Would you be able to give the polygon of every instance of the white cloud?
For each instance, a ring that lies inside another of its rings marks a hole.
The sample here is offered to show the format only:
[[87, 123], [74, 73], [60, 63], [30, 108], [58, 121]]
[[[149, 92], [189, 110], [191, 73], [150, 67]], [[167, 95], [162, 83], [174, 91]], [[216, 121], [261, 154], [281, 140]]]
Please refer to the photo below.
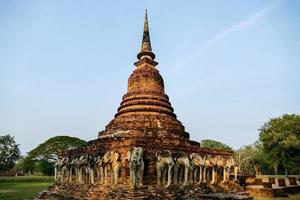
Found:
[[254, 24], [260, 20], [268, 13], [276, 7], [283, 1], [279, 0], [274, 3], [268, 7], [267, 7], [256, 12], [246, 19], [240, 22], [230, 26], [225, 29], [206, 41], [192, 54], [188, 57], [184, 57], [186, 58], [181, 62], [177, 62], [177, 66], [173, 68], [172, 67], [172, 72], [174, 75], [180, 73], [181, 70], [187, 66], [193, 61], [198, 59], [200, 54], [204, 52], [207, 48], [224, 39], [230, 35], [246, 27], [250, 26]]
[[245, 20], [231, 26], [230, 26], [214, 36], [201, 46], [200, 49], [201, 50], [213, 45], [214, 44], [223, 39], [227, 36], [245, 27], [247, 27], [255, 23], [260, 20], [268, 13], [278, 5], [278, 2], [274, 4], [255, 13]]
[[[236, 32], [241, 30], [246, 27], [250, 26], [254, 24], [260, 20], [267, 14], [280, 4], [281, 1], [277, 1], [270, 6], [260, 10], [252, 14], [251, 16], [244, 20], [228, 27], [214, 36], [208, 40], [201, 46], [189, 57], [182, 62], [178, 63], [178, 65], [175, 70], [173, 67], [172, 71], [173, 75], [179, 74], [181, 70], [185, 68], [185, 66], [189, 66], [189, 63], [193, 61], [198, 59], [200, 54], [204, 52], [209, 47], [224, 39], [230, 35], [235, 33]], [[182, 93], [183, 96], [187, 96], [185, 95], [192, 93], [198, 89], [201, 85], [200, 83], [193, 83], [193, 86], [189, 86], [190, 88], [191, 89], [186, 89], [184, 93]], [[300, 41], [296, 44], [300, 45]]]

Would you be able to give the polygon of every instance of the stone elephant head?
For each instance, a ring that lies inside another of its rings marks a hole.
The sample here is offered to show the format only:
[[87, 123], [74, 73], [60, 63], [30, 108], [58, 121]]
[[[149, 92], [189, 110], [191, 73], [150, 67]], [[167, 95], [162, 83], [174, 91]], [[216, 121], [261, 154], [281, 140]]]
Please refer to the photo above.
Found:
[[225, 162], [222, 156], [218, 155], [217, 156], [211, 157], [210, 161], [212, 166], [215, 167], [223, 167], [225, 163]]
[[189, 157], [191, 161], [192, 164], [198, 166], [205, 166], [206, 164], [206, 156], [202, 157], [201, 158], [200, 154], [196, 153], [191, 153]]
[[155, 155], [157, 159], [158, 162], [159, 160], [159, 163], [162, 159], [166, 161], [167, 160], [173, 161], [173, 157], [171, 151], [167, 150], [163, 150], [161, 151], [157, 151]]
[[79, 168], [80, 168], [86, 165], [87, 163], [88, 155], [86, 154], [82, 154], [84, 155], [81, 155], [77, 161], [77, 163], [76, 163]]
[[61, 163], [61, 167], [66, 166], [68, 164], [69, 158], [67, 157], [63, 157], [65, 158], [62, 158], [60, 165]]
[[136, 167], [141, 165], [143, 161], [143, 148], [141, 147], [134, 147], [134, 148], [130, 150], [127, 152], [127, 156], [129, 163], [130, 163], [134, 166], [132, 167]]
[[97, 160], [97, 156], [95, 155], [88, 155], [87, 162], [87, 166], [93, 168], [94, 167]]
[[58, 158], [56, 162], [55, 161], [54, 165], [57, 169], [61, 167], [62, 162], [62, 158]]
[[116, 151], [109, 151], [105, 154], [104, 154], [103, 158], [103, 162], [106, 163], [111, 163], [116, 162], [120, 160], [120, 153]]
[[74, 156], [72, 159], [70, 164], [73, 166], [74, 166], [78, 159], [78, 156]]
[[70, 168], [72, 167], [72, 162], [74, 158], [74, 156], [68, 156], [67, 163], [67, 167]]
[[212, 157], [213, 156], [209, 155], [206, 157], [205, 164], [207, 167], [212, 167], [213, 165], [212, 161], [211, 163]]
[[102, 167], [103, 165], [103, 157], [99, 155], [96, 157], [96, 164], [95, 162], [96, 167]]
[[216, 165], [219, 167], [224, 167], [226, 165], [226, 161], [224, 157], [217, 155], [219, 156], [216, 156], [217, 161]]
[[236, 164], [232, 156], [231, 156], [227, 158], [226, 161], [225, 166], [226, 168], [230, 168]]

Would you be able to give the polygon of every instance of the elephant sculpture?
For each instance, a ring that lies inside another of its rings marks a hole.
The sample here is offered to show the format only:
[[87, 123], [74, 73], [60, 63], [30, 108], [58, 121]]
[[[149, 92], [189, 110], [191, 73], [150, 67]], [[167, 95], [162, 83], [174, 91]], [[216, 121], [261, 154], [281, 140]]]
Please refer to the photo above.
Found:
[[69, 159], [68, 157], [64, 157], [61, 162], [61, 179], [62, 183], [64, 181], [64, 177], [65, 175], [67, 176], [66, 180], [68, 180], [68, 165]]
[[135, 147], [127, 152], [127, 157], [129, 162], [129, 166], [131, 181], [131, 188], [135, 188], [136, 184], [137, 180], [140, 187], [141, 186], [143, 185], [142, 180], [143, 182], [144, 165], [143, 154], [143, 148], [141, 147]]
[[197, 172], [199, 168], [199, 179], [198, 183], [202, 183], [200, 182], [204, 181], [205, 173], [203, 177], [203, 174], [204, 170], [206, 167], [206, 162], [205, 164], [206, 158], [207, 157], [202, 157], [197, 153], [191, 153], [189, 157], [190, 157], [191, 165], [191, 181], [192, 181], [196, 182], [197, 176]]
[[[223, 171], [223, 182], [225, 182], [226, 176], [226, 166], [225, 168], [226, 163], [226, 159], [221, 156], [217, 156], [217, 160], [218, 158], [216, 166], [219, 168], [219, 172], [222, 171]], [[218, 173], [217, 172], [216, 177], [218, 177]]]
[[104, 168], [104, 164], [103, 159], [99, 154], [96, 159], [95, 166], [97, 173], [97, 178], [100, 179], [100, 184], [103, 184], [104, 180], [104, 174], [103, 172]]
[[212, 176], [211, 174], [212, 178], [211, 183], [212, 184], [216, 183], [217, 179], [217, 171], [216, 171], [218, 166], [222, 166], [223, 164], [223, 160], [221, 156], [214, 156], [216, 157], [211, 157], [210, 161], [212, 169]]
[[226, 181], [229, 180], [230, 171], [232, 168], [233, 166], [234, 174], [234, 180], [237, 181], [237, 177], [238, 169], [239, 169], [233, 157], [231, 156], [227, 159], [226, 164], [225, 166], [227, 170], [226, 173]]
[[105, 167], [104, 169], [104, 173], [105, 184], [106, 186], [107, 182], [108, 175], [107, 172], [109, 168], [111, 172], [111, 182], [115, 185], [117, 184], [120, 170], [120, 164], [121, 166], [120, 159], [120, 153], [115, 151], [108, 151], [103, 157], [103, 162]]
[[93, 155], [88, 155], [87, 163], [88, 171], [88, 178], [91, 184], [94, 184], [94, 170], [95, 164], [97, 160], [97, 156]]
[[[188, 176], [189, 170], [191, 166], [191, 164], [189, 158], [187, 154], [183, 152], [176, 152], [173, 157], [174, 157], [174, 183], [177, 184], [182, 178], [183, 180], [183, 185], [187, 185], [188, 181]], [[184, 171], [183, 177], [178, 173], [180, 168], [181, 169]]]
[[[205, 167], [203, 173], [204, 177], [203, 175], [203, 182], [205, 182], [210, 179], [211, 179], [211, 177], [213, 165], [211, 161], [212, 157], [211, 155], [207, 155], [205, 162]], [[211, 172], [210, 170], [211, 168]]]
[[56, 180], [57, 182], [59, 174], [61, 176], [62, 163], [62, 159], [58, 158], [59, 159], [55, 162], [54, 167], [54, 174], [55, 172], [54, 176], [54, 180]]
[[223, 182], [225, 182], [229, 180], [230, 171], [232, 166], [232, 159], [230, 156], [226, 161], [226, 162], [224, 166], [224, 171]]
[[78, 182], [81, 183], [83, 182], [82, 175], [83, 175], [82, 172], [83, 168], [85, 168], [87, 166], [88, 156], [87, 154], [83, 154], [77, 161], [76, 164], [78, 176]]
[[167, 150], [163, 150], [161, 151], [157, 151], [155, 155], [157, 159], [156, 162], [156, 169], [157, 181], [157, 185], [161, 186], [161, 180], [165, 185], [166, 173], [167, 171], [167, 183], [166, 188], [170, 186], [171, 182], [171, 171], [174, 165], [174, 162], [173, 157], [171, 151]]
[[68, 156], [67, 163], [66, 162], [67, 170], [67, 179], [66, 180], [70, 182], [72, 182], [72, 173], [73, 167], [72, 166], [72, 162], [74, 158], [73, 156]]
[[216, 167], [218, 160], [218, 158], [216, 157], [211, 157], [210, 161], [211, 163], [212, 169], [211, 180], [211, 184], [214, 184], [216, 180]]
[[70, 162], [69, 177], [69, 182], [72, 182], [73, 173], [75, 170], [75, 178], [76, 182], [78, 179], [78, 171], [76, 165], [77, 160], [78, 162], [78, 156], [74, 156], [71, 161], [68, 162]]

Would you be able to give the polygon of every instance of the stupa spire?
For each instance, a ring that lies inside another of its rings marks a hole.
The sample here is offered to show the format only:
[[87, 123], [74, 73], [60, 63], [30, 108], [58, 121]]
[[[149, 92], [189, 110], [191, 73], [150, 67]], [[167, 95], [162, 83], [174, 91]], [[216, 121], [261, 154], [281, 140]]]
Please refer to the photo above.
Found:
[[140, 59], [141, 59], [145, 57], [150, 58], [152, 60], [156, 59], [155, 58], [155, 54], [152, 51], [150, 39], [149, 29], [147, 13], [147, 8], [145, 11], [144, 27], [143, 31], [143, 35], [141, 49], [140, 53], [138, 53], [137, 58]]

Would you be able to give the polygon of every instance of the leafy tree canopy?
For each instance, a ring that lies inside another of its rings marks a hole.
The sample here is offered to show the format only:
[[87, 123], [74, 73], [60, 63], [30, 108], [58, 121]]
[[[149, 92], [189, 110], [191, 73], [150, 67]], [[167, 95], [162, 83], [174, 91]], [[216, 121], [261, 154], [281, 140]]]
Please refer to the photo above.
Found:
[[280, 117], [271, 119], [262, 126], [259, 130], [259, 140], [253, 144], [244, 146], [235, 152], [236, 159], [242, 172], [253, 174], [258, 174], [262, 173], [267, 174], [276, 174], [280, 173], [291, 174], [298, 174], [300, 171], [300, 165], [299, 167], [300, 159], [300, 116], [295, 114], [289, 115], [286, 114]]
[[266, 154], [263, 150], [262, 144], [259, 142], [255, 142], [255, 143], [248, 145], [242, 147], [235, 152], [235, 157], [238, 165], [241, 171], [248, 174], [254, 174], [258, 175], [262, 173], [262, 169], [264, 172], [266, 167], [271, 164], [269, 160], [268, 154]]
[[25, 158], [28, 160], [44, 160], [50, 162], [54, 162], [58, 157], [59, 152], [62, 150], [69, 150], [84, 146], [88, 143], [87, 142], [78, 138], [74, 137], [64, 136], [57, 136], [52, 138], [51, 138], [39, 145], [34, 149], [29, 152], [27, 157]]
[[213, 140], [207, 139], [200, 141], [200, 146], [203, 148], [211, 148], [225, 150], [233, 151], [233, 149], [227, 145], [221, 142]]
[[20, 155], [19, 145], [15, 143], [14, 137], [13, 137], [9, 135], [3, 135], [5, 136], [0, 136], [0, 171], [6, 171], [12, 169], [14, 166], [16, 161], [19, 159]]
[[273, 162], [277, 162], [279, 164], [283, 165], [286, 171], [288, 170], [292, 173], [296, 173], [300, 171], [300, 165], [299, 167], [300, 159], [300, 115], [291, 114], [291, 115], [286, 114], [278, 118], [274, 118], [264, 124], [259, 130], [260, 133], [259, 138], [263, 146], [264, 151], [268, 153], [270, 158]]

